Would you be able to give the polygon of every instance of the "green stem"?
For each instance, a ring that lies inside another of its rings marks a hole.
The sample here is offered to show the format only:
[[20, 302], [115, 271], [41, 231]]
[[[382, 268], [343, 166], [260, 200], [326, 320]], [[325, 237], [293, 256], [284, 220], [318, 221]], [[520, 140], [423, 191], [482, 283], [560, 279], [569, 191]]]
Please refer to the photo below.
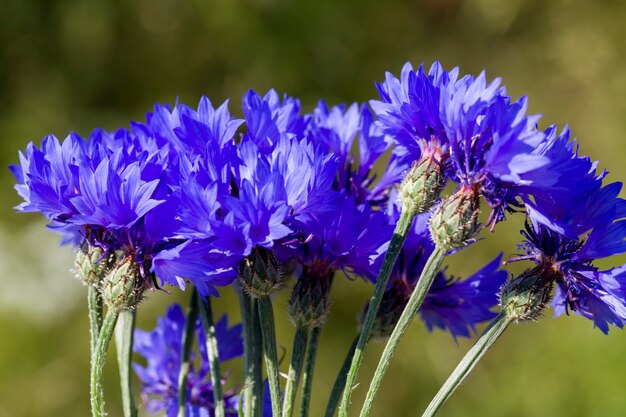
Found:
[[336, 379], [331, 392], [324, 417], [333, 417], [336, 411], [337, 406], [341, 397], [341, 394], [346, 384], [346, 380], [347, 376], [355, 351], [358, 341], [359, 336], [357, 336], [352, 343]]
[[304, 368], [303, 382], [302, 395], [300, 413], [300, 417], [308, 417], [309, 413], [311, 398], [314, 372], [317, 350], [321, 333], [321, 327], [317, 326], [310, 329], [308, 337], [308, 342], [306, 350], [305, 369]]
[[263, 358], [264, 356], [263, 341], [261, 326], [261, 321], [257, 306], [257, 301], [253, 299], [251, 300], [253, 329], [253, 352], [253, 376], [254, 384], [253, 389], [255, 402], [254, 411], [254, 417], [262, 417], [263, 413], [264, 393], [265, 386], [263, 378]]
[[283, 417], [291, 417], [296, 396], [299, 382], [301, 376], [304, 356], [305, 354], [308, 335], [308, 329], [305, 327], [297, 327], [294, 337], [293, 348], [287, 382], [284, 394], [283, 413]]
[[136, 311], [132, 310], [123, 310], [119, 315], [118, 323], [115, 332], [115, 338], [122, 396], [123, 412], [125, 417], [137, 417], [137, 409], [132, 396], [131, 371], [133, 338], [135, 325]]
[[375, 318], [390, 276], [394, 266], [411, 226], [416, 213], [415, 211], [403, 210], [395, 227], [394, 233], [377, 279], [376, 286], [368, 307], [367, 313], [362, 325], [361, 330], [347, 378], [346, 385], [344, 389], [339, 411], [339, 417], [347, 417], [348, 408], [350, 404], [350, 399], [355, 383], [358, 371], [362, 362], [363, 352], [369, 340]]
[[194, 286], [191, 297], [186, 319], [184, 332], [182, 338], [182, 342], [181, 361], [178, 382], [178, 417], [185, 417], [187, 397], [188, 374], [191, 366], [190, 358], [195, 334], [195, 326], [198, 315], [198, 293]]
[[222, 381], [216, 329], [213, 318], [210, 298], [205, 296], [204, 300], [199, 298], [198, 302], [200, 309], [200, 315], [206, 336], [206, 346], [210, 367], [210, 373], [213, 390], [213, 394], [215, 406], [214, 413], [215, 417], [225, 417], [225, 408], [222, 387]]
[[258, 308], [260, 325], [261, 329], [264, 351], [264, 358], [270, 390], [273, 416], [282, 416], [282, 406], [280, 398], [280, 390], [279, 371], [275, 329], [273, 308], [270, 298], [267, 296], [256, 298]]
[[429, 417], [434, 416], [439, 409], [452, 394], [456, 389], [467, 377], [478, 362], [504, 331], [513, 320], [505, 312], [501, 312], [488, 326], [464, 357], [452, 373], [428, 406], [422, 417]]
[[104, 365], [109, 344], [113, 336], [114, 330], [118, 317], [119, 312], [112, 310], [108, 310], [101, 327], [93, 357], [91, 367], [90, 392], [92, 413], [93, 417], [104, 417], [106, 414], [104, 408], [103, 373]]
[[399, 344], [399, 343], [424, 300], [436, 276], [439, 271], [444, 258], [448, 251], [447, 248], [435, 247], [426, 264], [409, 300], [398, 321], [386, 345], [381, 357], [367, 393], [365, 402], [361, 411], [360, 417], [365, 417], [369, 415], [373, 404], [373, 401], [392, 358]]
[[88, 285], [88, 309], [90, 328], [90, 347], [92, 359], [93, 362], [93, 356], [96, 350], [98, 338], [102, 324], [102, 299], [98, 290], [94, 285]]
[[244, 385], [242, 391], [244, 417], [253, 417], [253, 411], [255, 406], [254, 395], [254, 370], [253, 351], [254, 347], [253, 322], [253, 316], [252, 303], [250, 298], [240, 286], [237, 291], [240, 302], [241, 316], [243, 331], [244, 353]]

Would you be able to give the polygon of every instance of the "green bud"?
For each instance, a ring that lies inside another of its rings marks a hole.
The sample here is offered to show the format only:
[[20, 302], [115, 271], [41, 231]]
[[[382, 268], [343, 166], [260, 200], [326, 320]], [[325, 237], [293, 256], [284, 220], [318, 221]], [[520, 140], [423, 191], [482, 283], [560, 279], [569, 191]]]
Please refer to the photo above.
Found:
[[118, 253], [117, 256], [118, 260], [107, 272], [101, 284], [101, 292], [103, 299], [109, 308], [119, 311], [125, 310], [134, 309], [142, 299], [142, 295], [145, 288], [145, 282], [141, 275], [139, 266], [133, 257]]
[[437, 207], [432, 216], [429, 223], [432, 239], [438, 247], [451, 249], [457, 249], [466, 245], [472, 241], [480, 230], [478, 222], [479, 206], [479, 195], [471, 189], [461, 188], [453, 195], [447, 198]]
[[[389, 338], [395, 327], [409, 299], [412, 289], [407, 287], [407, 284], [401, 281], [396, 281], [390, 288], [386, 290], [382, 298], [381, 303], [376, 315], [370, 338], [382, 340]], [[369, 303], [364, 306], [358, 318], [360, 328], [368, 312]]]
[[325, 267], [319, 268], [313, 268], [305, 266], [301, 275], [294, 287], [288, 305], [288, 312], [291, 320], [295, 327], [299, 328], [320, 327], [325, 323], [329, 308], [329, 294], [334, 272]]
[[92, 245], [85, 241], [77, 251], [74, 264], [74, 268], [79, 279], [88, 285], [98, 285], [104, 277], [106, 270], [110, 267], [113, 260], [112, 256], [109, 254], [105, 254], [105, 252], [101, 247]]
[[242, 286], [252, 297], [263, 297], [268, 296], [281, 287], [282, 283], [282, 276], [279, 264], [272, 251], [261, 247], [255, 247], [250, 255], [243, 260], [239, 266], [238, 271], [239, 279]]
[[537, 320], [541, 315], [544, 308], [551, 299], [551, 295], [555, 277], [555, 272], [550, 269], [545, 269], [541, 265], [532, 269], [528, 269], [518, 276], [512, 279], [506, 283], [501, 292], [500, 301], [501, 308], [506, 312], [508, 316], [514, 319], [518, 322], [531, 321]]
[[401, 204], [403, 211], [409, 211], [418, 214], [425, 213], [438, 201], [440, 194], [444, 187], [446, 178], [444, 173], [442, 164], [437, 161], [433, 155], [421, 159], [414, 163], [404, 179], [398, 189], [398, 200]]

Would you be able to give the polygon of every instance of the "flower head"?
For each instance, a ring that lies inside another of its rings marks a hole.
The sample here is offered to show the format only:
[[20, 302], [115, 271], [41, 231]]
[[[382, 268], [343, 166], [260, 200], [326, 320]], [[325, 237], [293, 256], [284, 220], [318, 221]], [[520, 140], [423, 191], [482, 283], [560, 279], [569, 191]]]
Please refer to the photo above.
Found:
[[[530, 259], [537, 265], [538, 273], [545, 281], [545, 285], [552, 286], [557, 284], [552, 304], [557, 316], [571, 311], [593, 320], [595, 325], [607, 334], [609, 324], [622, 328], [626, 315], [626, 275], [623, 267], [601, 271], [594, 264], [595, 260], [626, 252], [626, 219], [624, 221], [626, 202], [617, 197], [622, 184], [614, 183], [592, 191], [582, 200], [573, 201], [567, 200], [556, 202], [541, 200], [528, 208], [529, 222], [522, 233], [526, 239], [520, 246], [523, 255], [513, 260]], [[558, 215], [563, 212], [561, 203], [569, 208], [570, 212], [565, 218]], [[557, 215], [552, 221], [545, 213]]]
[[69, 135], [62, 143], [52, 136], [45, 138], [41, 150], [30, 143], [25, 154], [20, 155], [20, 165], [12, 168], [18, 182], [16, 189], [25, 201], [16, 208], [21, 211], [40, 211], [49, 219], [51, 228], [64, 236], [64, 243], [97, 248], [107, 255], [102, 258], [115, 258], [117, 266], [132, 264], [133, 275], [144, 282], [136, 282], [136, 288], [151, 284], [154, 278], [150, 272], [152, 257], [168, 245], [165, 241], [148, 233], [146, 228], [155, 209], [166, 201], [169, 193], [165, 171], [168, 166], [167, 154], [154, 146], [154, 142], [145, 137], [123, 129], [110, 134], [97, 128], [86, 141], [74, 134]]
[[373, 279], [378, 271], [382, 256], [392, 232], [393, 227], [387, 223], [386, 217], [382, 212], [372, 210], [369, 206], [356, 204], [353, 197], [338, 194], [332, 209], [323, 214], [309, 219], [299, 225], [297, 239], [287, 243], [283, 248], [277, 248], [279, 255], [289, 258], [294, 258], [301, 264], [320, 272], [342, 270], [348, 274]]
[[215, 157], [216, 152], [208, 148], [202, 153], [190, 158], [181, 156], [179, 166], [179, 185], [171, 193], [172, 223], [178, 222], [174, 235], [183, 241], [155, 258], [154, 269], [158, 276], [168, 283], [184, 287], [186, 279], [191, 280], [203, 295], [215, 292], [214, 286], [231, 283], [236, 276], [236, 266], [257, 247], [270, 249], [294, 232], [295, 225], [320, 215], [331, 209], [333, 195], [329, 193], [337, 165], [334, 158], [316, 149], [306, 140], [282, 135], [274, 145], [273, 152], [267, 153], [247, 136], [228, 153]]

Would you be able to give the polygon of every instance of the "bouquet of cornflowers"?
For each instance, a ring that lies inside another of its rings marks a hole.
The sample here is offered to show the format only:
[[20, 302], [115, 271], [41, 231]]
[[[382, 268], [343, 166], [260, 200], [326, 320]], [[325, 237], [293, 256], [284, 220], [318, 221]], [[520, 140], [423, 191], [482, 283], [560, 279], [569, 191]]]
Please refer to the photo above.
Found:
[[[96, 128], [86, 140], [73, 133], [61, 142], [53, 136], [46, 137], [39, 148], [31, 143], [12, 169], [23, 201], [18, 211], [43, 213], [54, 231], [76, 250], [75, 273], [87, 286], [91, 339], [90, 396], [93, 416], [104, 416], [103, 369], [109, 342], [115, 337], [125, 417], [138, 415], [131, 387], [132, 369], [140, 381], [146, 410], [169, 416], [293, 416], [300, 391], [299, 416], [307, 417], [313, 396], [313, 377], [320, 334], [329, 315], [329, 296], [336, 274], [362, 278], [374, 285], [372, 298], [359, 314], [359, 326], [329, 397], [324, 417], [347, 417], [364, 350], [372, 337], [387, 340], [359, 416], [367, 417], [394, 352], [413, 318], [418, 314], [430, 330], [440, 327], [456, 337], [471, 337], [479, 323], [490, 322], [422, 415], [433, 416], [510, 323], [537, 320], [549, 304], [557, 315], [575, 313], [588, 318], [605, 334], [611, 325], [622, 328], [626, 317], [626, 267], [600, 270], [593, 261], [626, 252], [626, 203], [618, 197], [622, 183], [603, 184], [605, 176], [588, 157], [580, 156], [568, 130], [538, 129], [538, 117], [526, 115], [527, 99], [512, 100], [498, 79], [488, 84], [484, 73], [460, 77], [458, 69], [447, 72], [436, 62], [428, 71], [405, 64], [399, 79], [390, 73], [377, 87], [381, 99], [364, 104], [329, 106], [321, 100], [311, 114], [302, 114], [299, 100], [270, 91], [263, 97], [252, 90], [243, 97], [243, 119], [232, 118], [226, 102], [216, 108], [204, 97], [196, 109], [177, 102], [174, 106], [155, 105], [144, 121], [110, 133]], [[448, 277], [442, 265], [445, 257], [477, 242], [482, 229], [492, 229], [513, 214], [526, 217], [521, 242], [507, 262], [530, 261], [529, 267], [516, 277], [502, 269], [503, 254], [466, 278]], [[135, 330], [135, 315], [145, 295], [168, 285], [190, 290], [190, 306], [171, 305], [152, 331]], [[295, 329], [288, 369], [279, 369], [272, 297], [289, 289], [291, 293], [286, 310]], [[214, 318], [211, 305], [225, 286], [239, 294], [242, 323], [231, 325], [227, 317]], [[244, 380], [227, 390], [223, 362], [243, 357]], [[145, 366], [131, 363], [133, 351], [145, 358]], [[489, 212], [484, 225], [479, 222], [481, 207]]]

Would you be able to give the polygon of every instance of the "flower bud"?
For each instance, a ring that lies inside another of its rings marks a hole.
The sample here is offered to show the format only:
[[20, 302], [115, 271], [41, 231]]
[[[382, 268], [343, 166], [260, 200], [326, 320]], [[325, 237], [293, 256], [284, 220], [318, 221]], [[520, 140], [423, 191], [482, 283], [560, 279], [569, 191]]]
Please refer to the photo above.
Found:
[[279, 265], [272, 251], [261, 247], [255, 247], [250, 255], [243, 260], [239, 266], [238, 271], [239, 279], [242, 286], [252, 297], [264, 297], [268, 296], [277, 290], [282, 284], [282, 276]]
[[101, 284], [101, 291], [102, 297], [109, 308], [119, 311], [133, 309], [142, 299], [142, 295], [145, 288], [145, 282], [141, 274], [139, 265], [132, 256], [126, 256], [121, 252], [117, 254], [117, 261], [105, 274]]
[[475, 237], [480, 229], [478, 222], [479, 206], [479, 195], [473, 189], [462, 187], [453, 195], [445, 199], [435, 210], [431, 217], [429, 224], [432, 238], [435, 244], [440, 248], [457, 249], [469, 244]]
[[313, 268], [305, 265], [302, 273], [294, 287], [288, 305], [288, 312], [291, 320], [295, 327], [299, 328], [320, 327], [325, 323], [329, 308], [329, 302], [328, 298], [333, 277], [334, 271], [323, 268]]
[[88, 285], [98, 285], [103, 278], [107, 270], [111, 265], [113, 258], [110, 254], [106, 253], [104, 249], [98, 246], [95, 246], [85, 241], [76, 252], [76, 256], [74, 264], [74, 268], [79, 279]]
[[398, 192], [398, 200], [401, 204], [403, 211], [409, 211], [418, 214], [427, 212], [438, 200], [445, 183], [446, 178], [442, 164], [437, 161], [434, 156], [428, 156], [414, 163], [399, 187]]
[[500, 299], [501, 308], [506, 312], [508, 316], [514, 319], [518, 322], [537, 320], [541, 315], [544, 308], [550, 300], [554, 281], [554, 272], [550, 269], [546, 269], [541, 266], [539, 266], [525, 271], [505, 284], [501, 292]]

